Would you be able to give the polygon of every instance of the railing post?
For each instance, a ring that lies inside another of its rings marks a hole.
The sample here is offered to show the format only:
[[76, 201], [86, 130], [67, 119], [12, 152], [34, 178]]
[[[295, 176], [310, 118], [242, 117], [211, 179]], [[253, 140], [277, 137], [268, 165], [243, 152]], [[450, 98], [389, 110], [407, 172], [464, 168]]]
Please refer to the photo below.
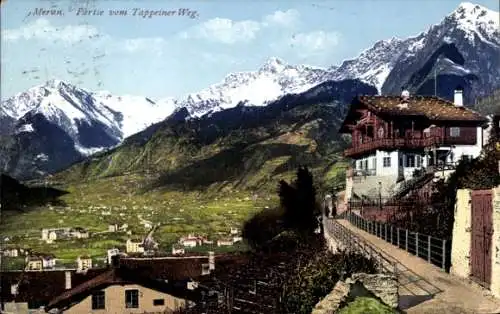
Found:
[[390, 243], [393, 244], [393, 227], [391, 224], [390, 231]]
[[397, 228], [396, 232], [397, 230], [397, 245], [399, 249], [400, 246], [400, 238], [399, 229], [397, 226], [396, 230]]
[[406, 247], [406, 251], [408, 251], [408, 229], [405, 229], [406, 237], [405, 245]]
[[429, 234], [428, 239], [428, 243], [427, 247], [428, 255], [428, 261], [430, 264], [431, 260], [431, 237]]
[[387, 224], [385, 224], [385, 240], [386, 242], [388, 238], [387, 235]]
[[418, 242], [419, 242], [418, 239], [419, 241], [418, 236], [418, 231], [415, 235], [415, 237], [416, 241], [415, 239], [416, 247], [416, 256], [419, 257]]
[[446, 240], [443, 240], [442, 249], [442, 269], [445, 270], [446, 253]]

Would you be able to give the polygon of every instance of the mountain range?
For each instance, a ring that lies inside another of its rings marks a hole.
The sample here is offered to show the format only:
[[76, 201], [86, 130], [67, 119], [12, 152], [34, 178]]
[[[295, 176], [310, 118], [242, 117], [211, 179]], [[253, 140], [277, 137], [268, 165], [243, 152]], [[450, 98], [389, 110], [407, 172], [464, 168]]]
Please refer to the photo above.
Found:
[[[163, 136], [178, 136], [179, 129], [165, 131], [165, 124], [179, 123], [193, 132], [197, 145], [213, 146], [214, 141], [233, 141], [237, 146], [254, 144], [257, 139], [240, 141], [250, 136], [240, 134], [241, 130], [236, 123], [242, 117], [252, 120], [252, 115], [269, 117], [276, 124], [282, 123], [277, 107], [285, 116], [292, 110], [285, 104], [303, 100], [313, 106], [320, 104], [335, 104], [335, 114], [342, 114], [351, 98], [357, 94], [399, 94], [403, 88], [415, 94], [431, 94], [450, 99], [457, 84], [464, 87], [466, 105], [472, 105], [476, 99], [487, 95], [500, 86], [500, 39], [498, 13], [478, 5], [464, 3], [440, 22], [416, 36], [405, 39], [394, 38], [377, 42], [354, 59], [344, 61], [341, 65], [324, 68], [301, 65], [291, 65], [276, 57], [271, 58], [256, 71], [231, 73], [220, 82], [197, 93], [190, 94], [180, 99], [167, 98], [156, 101], [140, 96], [117, 96], [107, 92], [91, 92], [63, 81], [53, 80], [7, 99], [0, 104], [0, 170], [20, 179], [30, 179], [59, 171], [97, 152], [109, 156], [127, 149], [131, 145], [146, 147]], [[316, 116], [330, 126], [334, 133], [338, 116]], [[139, 163], [149, 169], [153, 160], [142, 158]], [[186, 157], [171, 163], [177, 167], [182, 167]], [[235, 131], [242, 137], [235, 141], [232, 137]], [[343, 142], [338, 138], [328, 138], [335, 143]], [[221, 130], [232, 130], [227, 134], [220, 134]], [[282, 136], [277, 132], [266, 136]], [[179, 140], [172, 140], [175, 144], [179, 147]], [[298, 135], [306, 139], [305, 132]], [[252, 125], [257, 131], [260, 125]], [[157, 153], [148, 151], [151, 156]], [[316, 139], [321, 142], [323, 137]]]

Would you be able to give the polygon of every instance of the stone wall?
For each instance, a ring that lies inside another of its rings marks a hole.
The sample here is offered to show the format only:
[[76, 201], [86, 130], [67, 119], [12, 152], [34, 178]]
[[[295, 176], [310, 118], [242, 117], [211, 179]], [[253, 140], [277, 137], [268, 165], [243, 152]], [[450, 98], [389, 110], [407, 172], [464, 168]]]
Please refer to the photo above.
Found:
[[327, 220], [324, 216], [323, 218], [323, 222], [324, 230], [326, 230], [322, 233], [324, 234], [325, 242], [329, 251], [333, 253], [335, 253], [339, 251], [339, 250], [343, 250], [345, 247], [341, 242], [341, 241], [336, 239], [335, 237], [331, 235], [326, 226], [326, 222]]
[[331, 293], [327, 295], [324, 299], [317, 304], [311, 314], [327, 314], [334, 313], [349, 302], [353, 301], [357, 297], [365, 296], [377, 298], [392, 308], [397, 308], [399, 300], [398, 291], [398, 284], [397, 279], [394, 275], [378, 274], [371, 274], [359, 273], [344, 281], [339, 281], [335, 286]]
[[[450, 272], [458, 277], [468, 278], [471, 273], [470, 251], [471, 245], [471, 190], [464, 190], [457, 190], [457, 195], [454, 215], [455, 219], [453, 228], [451, 260], [452, 264]], [[493, 217], [492, 216], [493, 226], [493, 232], [490, 251], [492, 252], [491, 269], [491, 281], [490, 290], [493, 295], [500, 298], [500, 186], [492, 189]]]
[[492, 294], [499, 298], [500, 298], [500, 186], [493, 190], [493, 226], [492, 245], [491, 249], [492, 255], [492, 273], [491, 288]]
[[470, 274], [470, 258], [471, 236], [471, 191], [466, 189], [459, 189], [457, 192], [455, 205], [454, 218], [455, 216], [454, 222], [452, 238], [451, 266], [450, 273], [463, 278], [468, 278]]

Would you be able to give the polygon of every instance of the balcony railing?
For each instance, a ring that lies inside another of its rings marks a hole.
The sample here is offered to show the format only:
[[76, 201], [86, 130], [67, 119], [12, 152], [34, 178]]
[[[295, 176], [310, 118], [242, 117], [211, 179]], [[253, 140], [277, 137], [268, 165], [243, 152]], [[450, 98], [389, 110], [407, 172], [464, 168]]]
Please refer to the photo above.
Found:
[[401, 148], [414, 149], [436, 146], [451, 145], [476, 145], [476, 138], [475, 134], [470, 136], [454, 137], [449, 137], [433, 136], [420, 138], [414, 137], [396, 138], [389, 138], [375, 139], [355, 146], [344, 151], [344, 156], [350, 156], [364, 153], [379, 149], [397, 149]]

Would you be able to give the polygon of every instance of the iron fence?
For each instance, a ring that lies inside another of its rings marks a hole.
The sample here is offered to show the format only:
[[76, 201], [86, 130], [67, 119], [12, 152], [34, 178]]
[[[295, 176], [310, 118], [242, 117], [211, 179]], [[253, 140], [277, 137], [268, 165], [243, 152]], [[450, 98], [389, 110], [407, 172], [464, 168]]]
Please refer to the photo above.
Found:
[[446, 271], [447, 271], [447, 258], [450, 254], [449, 249], [448, 240], [436, 238], [429, 235], [414, 232], [391, 225], [385, 223], [367, 220], [351, 212], [345, 214], [345, 216], [349, 222], [358, 228], [376, 236], [418, 257], [423, 259], [432, 264], [437, 266]]
[[325, 231], [343, 244], [346, 250], [356, 251], [376, 261], [379, 271], [392, 274], [397, 275], [397, 265], [395, 262], [388, 259], [379, 252], [369, 242], [358, 236], [344, 226], [332, 219], [325, 219]]

